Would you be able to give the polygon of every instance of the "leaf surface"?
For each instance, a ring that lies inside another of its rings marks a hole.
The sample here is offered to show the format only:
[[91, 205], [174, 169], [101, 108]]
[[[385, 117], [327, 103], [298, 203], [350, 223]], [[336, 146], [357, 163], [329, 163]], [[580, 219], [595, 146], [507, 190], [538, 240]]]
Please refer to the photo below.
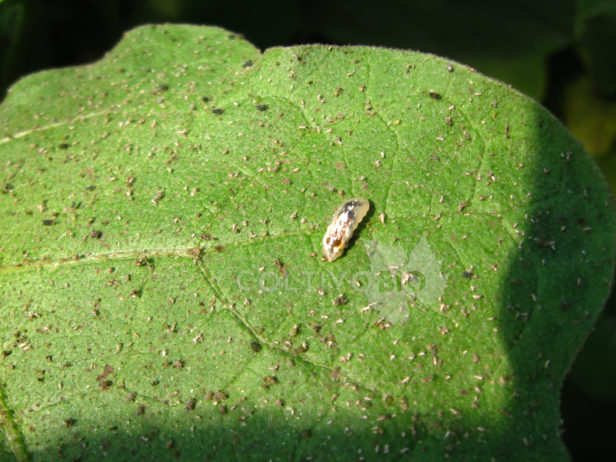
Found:
[[[39, 73], [18, 82], [0, 108], [1, 195], [0, 273], [1, 415], [5, 433], [0, 456], [35, 460], [167, 457], [226, 460], [395, 459], [407, 454], [421, 460], [553, 459], [567, 457], [559, 435], [559, 391], [564, 375], [607, 297], [613, 269], [615, 215], [609, 190], [590, 157], [554, 117], [528, 98], [457, 63], [422, 53], [363, 47], [306, 46], [259, 51], [235, 35], [217, 28], [186, 26], [146, 26], [131, 31], [104, 59], [91, 65]], [[369, 199], [372, 210], [359, 226], [344, 256], [331, 263], [321, 259], [321, 240], [335, 207], [356, 195]]]

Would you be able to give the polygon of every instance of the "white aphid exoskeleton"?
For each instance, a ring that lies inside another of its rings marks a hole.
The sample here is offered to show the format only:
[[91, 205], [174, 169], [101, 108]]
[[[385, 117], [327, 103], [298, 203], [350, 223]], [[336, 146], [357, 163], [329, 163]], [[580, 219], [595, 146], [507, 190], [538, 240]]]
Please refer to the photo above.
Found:
[[345, 202], [337, 209], [332, 218], [332, 222], [328, 227], [322, 241], [322, 248], [325, 258], [330, 262], [335, 260], [342, 255], [352, 237], [354, 231], [365, 216], [370, 208], [370, 204], [368, 200], [362, 197], [358, 197]]

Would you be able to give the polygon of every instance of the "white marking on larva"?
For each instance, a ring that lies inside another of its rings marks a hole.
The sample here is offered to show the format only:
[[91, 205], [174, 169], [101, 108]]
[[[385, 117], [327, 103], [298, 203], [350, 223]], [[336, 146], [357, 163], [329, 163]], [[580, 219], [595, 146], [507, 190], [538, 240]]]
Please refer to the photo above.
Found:
[[335, 260], [342, 255], [359, 223], [363, 220], [370, 207], [369, 201], [361, 197], [350, 200], [341, 205], [334, 214], [331, 223], [328, 227], [323, 239], [322, 247], [325, 258], [330, 262]]

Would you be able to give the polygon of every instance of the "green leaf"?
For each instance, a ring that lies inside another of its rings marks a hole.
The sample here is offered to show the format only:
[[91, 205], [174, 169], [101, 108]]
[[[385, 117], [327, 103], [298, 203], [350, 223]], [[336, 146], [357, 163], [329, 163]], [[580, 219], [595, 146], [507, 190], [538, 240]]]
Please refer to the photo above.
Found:
[[[306, 46], [259, 51], [232, 33], [211, 27], [148, 26], [132, 30], [105, 58], [95, 64], [34, 74], [15, 84], [0, 109], [1, 211], [3, 222], [0, 237], [1, 417], [5, 433], [0, 455], [21, 460], [178, 458], [201, 460], [397, 459], [404, 454], [423, 460], [555, 459], [567, 457], [559, 435], [559, 390], [565, 374], [607, 296], [613, 270], [615, 214], [608, 188], [590, 157], [553, 116], [526, 97], [461, 65], [428, 54], [363, 47]], [[335, 208], [355, 195], [367, 198], [372, 206], [343, 256], [330, 264], [320, 257], [321, 240]]]

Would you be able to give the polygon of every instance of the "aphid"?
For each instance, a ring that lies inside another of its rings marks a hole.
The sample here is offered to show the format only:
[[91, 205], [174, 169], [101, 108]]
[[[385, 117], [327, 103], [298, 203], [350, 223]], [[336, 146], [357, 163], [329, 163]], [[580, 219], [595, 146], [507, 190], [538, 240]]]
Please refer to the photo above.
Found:
[[341, 205], [334, 214], [331, 223], [328, 227], [323, 239], [322, 249], [324, 255], [329, 262], [333, 261], [342, 255], [359, 223], [363, 220], [370, 207], [369, 201], [362, 197], [358, 197], [350, 200]]

